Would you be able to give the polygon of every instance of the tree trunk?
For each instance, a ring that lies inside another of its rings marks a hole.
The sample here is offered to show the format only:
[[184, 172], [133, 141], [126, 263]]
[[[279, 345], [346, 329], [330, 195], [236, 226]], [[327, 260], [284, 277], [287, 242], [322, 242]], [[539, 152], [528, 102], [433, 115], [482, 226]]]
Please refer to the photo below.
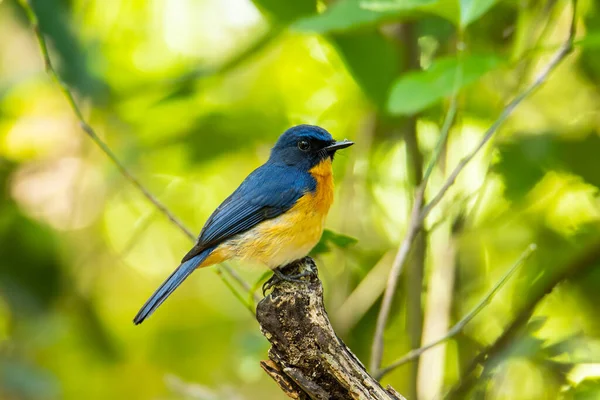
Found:
[[267, 284], [273, 290], [257, 305], [257, 318], [262, 332], [272, 345], [269, 351], [270, 360], [261, 362], [261, 366], [276, 382], [288, 397], [295, 399], [309, 399], [404, 400], [402, 396], [389, 386], [386, 390], [372, 377], [366, 371], [365, 367], [337, 336], [331, 325], [323, 303], [323, 290], [315, 263], [311, 258], [307, 257], [279, 269], [287, 276], [309, 273], [298, 282], [280, 281], [275, 275]]

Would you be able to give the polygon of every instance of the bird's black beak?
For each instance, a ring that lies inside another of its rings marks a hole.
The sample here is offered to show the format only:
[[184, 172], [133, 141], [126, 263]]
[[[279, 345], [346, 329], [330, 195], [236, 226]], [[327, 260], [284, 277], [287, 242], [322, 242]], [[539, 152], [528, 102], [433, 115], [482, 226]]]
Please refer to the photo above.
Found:
[[355, 143], [353, 142], [345, 139], [341, 141], [337, 141], [326, 147], [325, 146], [325, 150], [330, 154], [333, 154], [338, 150], [346, 148], [351, 146]]

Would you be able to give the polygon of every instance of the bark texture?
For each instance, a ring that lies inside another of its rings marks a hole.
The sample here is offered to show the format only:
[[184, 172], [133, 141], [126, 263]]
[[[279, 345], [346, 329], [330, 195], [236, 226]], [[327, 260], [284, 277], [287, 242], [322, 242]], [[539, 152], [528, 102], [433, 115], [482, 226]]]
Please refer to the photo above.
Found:
[[271, 344], [268, 361], [261, 362], [261, 366], [275, 381], [287, 396], [294, 399], [310, 399], [403, 400], [405, 399], [391, 387], [385, 389], [372, 377], [366, 371], [365, 367], [337, 336], [331, 325], [323, 303], [323, 290], [315, 263], [311, 258], [307, 257], [279, 269], [286, 276], [309, 274], [299, 282], [279, 281], [275, 275], [267, 284], [272, 290], [257, 306], [257, 319], [260, 324], [262, 332]]

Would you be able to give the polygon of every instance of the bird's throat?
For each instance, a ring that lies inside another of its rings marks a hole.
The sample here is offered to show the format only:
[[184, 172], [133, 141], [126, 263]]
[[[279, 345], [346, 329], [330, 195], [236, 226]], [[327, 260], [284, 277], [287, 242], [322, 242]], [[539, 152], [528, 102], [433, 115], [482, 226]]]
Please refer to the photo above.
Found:
[[330, 157], [327, 157], [318, 164], [309, 170], [309, 172], [316, 180], [317, 176], [320, 176], [324, 177], [328, 176], [332, 176], [332, 161]]

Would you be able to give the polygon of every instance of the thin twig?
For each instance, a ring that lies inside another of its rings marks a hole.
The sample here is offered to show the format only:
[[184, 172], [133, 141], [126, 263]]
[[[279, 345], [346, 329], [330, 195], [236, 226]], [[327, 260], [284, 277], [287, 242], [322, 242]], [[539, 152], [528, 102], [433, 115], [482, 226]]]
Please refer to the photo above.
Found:
[[[517, 89], [521, 88], [527, 76], [527, 71], [529, 71], [534, 59], [533, 57], [525, 57], [526, 53], [532, 48], [539, 48], [548, 31], [556, 26], [555, 25], [552, 20], [552, 12], [554, 8], [559, 2], [556, 0], [549, 0], [543, 7], [540, 13], [537, 13], [529, 28], [529, 33], [524, 40], [524, 53], [520, 60], [521, 61], [516, 69], [524, 72], [518, 74], [519, 78], [515, 86]], [[540, 31], [536, 41], [535, 37], [539, 30]]]
[[[499, 355], [503, 353], [505, 349], [521, 331], [521, 329], [530, 319], [538, 305], [548, 295], [553, 292], [556, 287], [565, 281], [581, 278], [583, 274], [597, 267], [600, 262], [600, 241], [596, 241], [590, 245], [570, 263], [559, 271], [551, 276], [540, 284], [531, 287], [528, 301], [494, 343], [487, 347], [478, 354], [474, 358], [464, 371], [460, 380], [446, 393], [445, 398], [466, 398], [462, 395], [468, 392], [471, 386], [479, 381], [475, 378], [473, 373], [480, 364], [493, 360]], [[550, 268], [546, 272], [554, 270]]]
[[526, 260], [535, 251], [537, 246], [532, 243], [520, 256], [512, 266], [475, 307], [449, 330], [446, 335], [420, 348], [411, 350], [405, 355], [385, 368], [381, 369], [375, 377], [379, 380], [385, 375], [402, 365], [418, 357], [423, 353], [432, 348], [451, 339], [463, 330], [466, 325], [489, 303], [495, 295]]
[[376, 376], [382, 361], [384, 343], [383, 342], [383, 336], [391, 308], [393, 298], [402, 269], [410, 251], [412, 244], [422, 227], [423, 220], [419, 218], [424, 202], [424, 196], [426, 188], [434, 167], [440, 156], [457, 111], [457, 93], [455, 92], [451, 100], [449, 108], [444, 120], [436, 148], [420, 184], [415, 193], [415, 197], [411, 213], [409, 227], [405, 236], [399, 247], [388, 276], [388, 278], [381, 307], [379, 313], [371, 351], [370, 370]]
[[[502, 111], [500, 115], [490, 127], [476, 147], [465, 157], [458, 164], [444, 183], [438, 192], [429, 203], [419, 210], [413, 207], [408, 231], [400, 246], [389, 275], [387, 284], [378, 318], [373, 342], [370, 368], [372, 373], [376, 375], [380, 366], [383, 353], [383, 336], [389, 315], [392, 301], [403, 266], [409, 253], [413, 241], [422, 228], [423, 222], [432, 210], [443, 198], [458, 176], [468, 164], [490, 140], [500, 127], [522, 101], [529, 96], [545, 82], [549, 75], [573, 49], [573, 44], [576, 32], [576, 0], [573, 0], [573, 15], [568, 38], [563, 44], [531, 85], [513, 99]], [[425, 179], [415, 196], [423, 196], [427, 181]], [[436, 158], [431, 160], [437, 162]]]
[[86, 122], [82, 112], [76, 102], [72, 93], [68, 87], [60, 78], [53, 66], [48, 50], [47, 45], [40, 28], [38, 18], [29, 1], [30, 0], [20, 0], [21, 3], [27, 14], [37, 39], [44, 62], [45, 70], [58, 85], [76, 116], [81, 128], [115, 165], [121, 174], [137, 188], [150, 202], [173, 222], [183, 232], [192, 239], [195, 239], [195, 235], [168, 209], [147, 189], [141, 184], [137, 178], [133, 176], [120, 160], [116, 156], [105, 142], [99, 137], [91, 126]]
[[[123, 176], [137, 189], [141, 192], [146, 199], [150, 202], [189, 238], [194, 241], [197, 237], [161, 202], [134, 176], [117, 157], [106, 143], [100, 138], [92, 127], [86, 122], [82, 112], [75, 100], [74, 96], [69, 88], [60, 78], [53, 66], [49, 53], [46, 41], [42, 34], [37, 16], [29, 0], [19, 0], [27, 15], [39, 45], [46, 72], [56, 82], [76, 117], [81, 128], [112, 162]], [[245, 291], [250, 291], [250, 285], [241, 278], [234, 270], [222, 264], [221, 268], [243, 287]], [[221, 272], [217, 271], [218, 275], [223, 279], [227, 286], [231, 288], [231, 286]], [[255, 295], [256, 302], [260, 298]], [[235, 292], [236, 297], [240, 296]]]
[[502, 111], [499, 117], [489, 128], [482, 139], [472, 152], [462, 159], [447, 179], [436, 195], [424, 208], [421, 214], [421, 220], [425, 219], [430, 212], [442, 199], [447, 191], [454, 183], [458, 176], [466, 166], [489, 141], [504, 122], [512, 113], [517, 106], [543, 84], [549, 75], [560, 63], [564, 58], [572, 52], [573, 48], [573, 43], [576, 32], [576, 4], [577, 0], [572, 0], [573, 15], [567, 40], [563, 44], [550, 61], [530, 86], [514, 98]]
[[[230, 275], [232, 279], [236, 281], [246, 292], [254, 298], [255, 302], [262, 300], [257, 294], [252, 292], [251, 285], [242, 278], [229, 264], [225, 263], [221, 263], [219, 266], [223, 271]], [[251, 312], [254, 314], [254, 311]]]
[[[427, 182], [428, 181], [439, 158], [446, 142], [451, 127], [455, 119], [458, 108], [458, 104], [457, 93], [451, 98], [451, 99], [448, 111], [447, 111], [442, 128], [440, 132], [440, 137], [436, 145], [433, 156], [426, 170], [424, 177], [424, 181]], [[459, 81], [462, 78], [458, 77]]]
[[[243, 294], [239, 293], [239, 292], [224, 275], [224, 271], [226, 271], [234, 276], [238, 275], [229, 267], [225, 265], [221, 265], [221, 268], [216, 268], [215, 271], [222, 280], [227, 287], [231, 292], [244, 306], [254, 317], [255, 314], [254, 305], [250, 303], [245, 300]], [[256, 298], [256, 295], [251, 298]], [[250, 294], [254, 293], [249, 292]]]
[[371, 352], [370, 368], [371, 374], [377, 375], [382, 360], [384, 343], [383, 336], [391, 308], [393, 297], [395, 293], [399, 277], [402, 271], [402, 268], [408, 256], [412, 244], [420, 229], [418, 218], [424, 194], [424, 184], [416, 190], [415, 199], [411, 215], [411, 223], [405, 236], [397, 252], [389, 273], [380, 310], [378, 316]]

